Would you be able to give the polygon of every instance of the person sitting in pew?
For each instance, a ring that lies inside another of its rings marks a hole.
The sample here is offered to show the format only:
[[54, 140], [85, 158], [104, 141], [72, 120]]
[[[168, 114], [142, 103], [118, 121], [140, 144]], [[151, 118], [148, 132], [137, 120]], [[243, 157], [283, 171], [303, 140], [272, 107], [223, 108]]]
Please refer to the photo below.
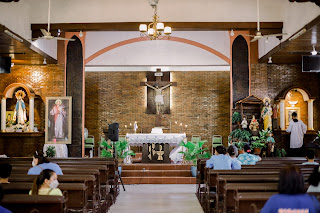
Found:
[[319, 165], [319, 163], [314, 161], [315, 154], [313, 150], [309, 149], [307, 150], [307, 154], [306, 156], [307, 162], [304, 162], [301, 164], [306, 165]]
[[[0, 213], [12, 213], [12, 212], [5, 208], [0, 205]], [[1, 186], [1, 183], [0, 186], [0, 204], [2, 200], [4, 195], [4, 192]]]
[[261, 157], [259, 156], [257, 156], [249, 153], [251, 153], [251, 148], [249, 144], [245, 144], [244, 147], [244, 152], [246, 153], [238, 155], [238, 160], [240, 161], [242, 165], [255, 165], [256, 163], [257, 162], [261, 160]]
[[320, 183], [319, 185], [320, 179], [320, 169], [319, 165], [315, 167], [312, 174], [309, 177], [307, 181], [308, 181], [309, 185], [307, 192], [309, 193], [310, 192], [320, 192]]
[[215, 155], [213, 155], [210, 159], [206, 161], [206, 167], [208, 168], [212, 168], [215, 170], [231, 170], [232, 168], [232, 161], [230, 156], [228, 155], [226, 155], [226, 148], [223, 146], [217, 146], [215, 151]]
[[34, 181], [32, 186], [32, 190], [30, 190], [29, 194], [32, 195], [56, 195], [61, 196], [63, 195], [61, 191], [58, 187], [59, 183], [57, 179], [57, 175], [54, 171], [49, 169], [44, 169], [40, 174]]
[[29, 169], [28, 173], [26, 174], [31, 175], [39, 175], [42, 171], [46, 169], [50, 169], [54, 171], [57, 175], [63, 175], [62, 171], [59, 165], [54, 163], [52, 163], [45, 157], [44, 156], [42, 151], [36, 151], [34, 154], [32, 164], [33, 167]]
[[5, 164], [0, 164], [0, 183], [2, 184], [11, 183], [8, 180], [12, 170], [12, 166], [8, 163], [3, 163]]
[[260, 213], [267, 213], [290, 212], [297, 212], [320, 213], [320, 208], [319, 203], [316, 197], [305, 193], [304, 181], [304, 177], [301, 171], [297, 166], [292, 165], [288, 165], [282, 169], [281, 168], [278, 188], [279, 190], [279, 194], [273, 195], [269, 199], [265, 204]]
[[232, 145], [230, 145], [227, 150], [227, 154], [231, 157], [231, 169], [234, 170], [240, 170], [241, 168], [241, 162], [237, 159], [238, 153], [238, 148], [236, 146]]

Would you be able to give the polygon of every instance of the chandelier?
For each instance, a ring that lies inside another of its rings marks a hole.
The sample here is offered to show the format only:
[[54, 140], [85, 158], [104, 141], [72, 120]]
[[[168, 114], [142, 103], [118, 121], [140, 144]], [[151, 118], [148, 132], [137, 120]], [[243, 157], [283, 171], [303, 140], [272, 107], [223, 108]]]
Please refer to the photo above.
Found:
[[140, 24], [139, 28], [140, 34], [141, 37], [145, 36], [149, 38], [151, 40], [163, 39], [165, 38], [169, 39], [170, 37], [171, 31], [171, 27], [164, 27], [164, 23], [159, 22], [159, 18], [157, 14], [157, 5], [159, 0], [149, 0], [149, 2], [153, 9], [154, 9], [153, 22], [148, 25], [148, 26], [145, 24]]

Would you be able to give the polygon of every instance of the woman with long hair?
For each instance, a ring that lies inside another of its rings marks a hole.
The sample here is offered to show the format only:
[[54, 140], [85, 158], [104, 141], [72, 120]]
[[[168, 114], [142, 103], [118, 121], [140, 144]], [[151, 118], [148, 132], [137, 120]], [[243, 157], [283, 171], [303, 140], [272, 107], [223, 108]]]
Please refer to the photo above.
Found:
[[300, 169], [296, 166], [292, 165], [289, 165], [280, 170], [280, 178], [278, 187], [279, 193], [270, 197], [266, 203], [260, 213], [268, 213], [289, 212], [285, 210], [290, 210], [290, 212], [303, 212], [316, 213], [320, 212], [320, 208], [318, 200], [315, 196], [306, 194], [304, 184], [304, 178], [302, 173]]
[[320, 179], [320, 169], [319, 165], [317, 166], [315, 166], [313, 173], [310, 175], [308, 179], [309, 187], [307, 191], [308, 192], [320, 192], [320, 183], [319, 185]]
[[30, 190], [29, 194], [32, 195], [55, 195], [62, 196], [62, 194], [61, 190], [57, 188], [59, 184], [58, 180], [57, 179], [57, 175], [54, 171], [49, 169], [44, 169], [40, 174], [34, 181], [32, 186], [32, 190]]
[[43, 170], [48, 169], [52, 170], [58, 175], [63, 175], [62, 171], [58, 164], [52, 163], [45, 157], [42, 151], [36, 151], [34, 154], [32, 164], [33, 167], [29, 169], [28, 174], [29, 175], [39, 175]]

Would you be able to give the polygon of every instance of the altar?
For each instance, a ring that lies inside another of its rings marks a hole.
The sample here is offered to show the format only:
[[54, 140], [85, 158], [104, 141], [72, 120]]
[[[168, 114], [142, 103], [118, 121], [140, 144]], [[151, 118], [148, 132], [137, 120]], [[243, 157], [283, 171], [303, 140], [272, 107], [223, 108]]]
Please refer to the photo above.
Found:
[[130, 146], [142, 146], [142, 163], [170, 163], [171, 161], [169, 157], [170, 151], [169, 146], [178, 146], [182, 141], [186, 141], [186, 133], [179, 134], [173, 133], [150, 133], [148, 134], [127, 134], [126, 137], [128, 142]]

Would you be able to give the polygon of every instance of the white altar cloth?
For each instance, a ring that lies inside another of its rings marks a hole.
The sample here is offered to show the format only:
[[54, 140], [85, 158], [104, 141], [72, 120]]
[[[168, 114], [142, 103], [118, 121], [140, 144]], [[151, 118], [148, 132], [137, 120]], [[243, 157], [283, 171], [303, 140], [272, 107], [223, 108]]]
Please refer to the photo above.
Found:
[[55, 147], [56, 153], [55, 157], [58, 158], [68, 158], [68, 149], [66, 144], [44, 144], [43, 150], [44, 154], [45, 154], [48, 147], [51, 146]]
[[171, 146], [180, 146], [178, 145], [182, 142], [180, 141], [186, 141], [186, 135], [185, 133], [181, 134], [173, 133], [153, 134], [147, 133], [149, 134], [127, 134], [126, 137], [128, 141], [130, 146], [143, 146], [144, 143], [167, 143]]

